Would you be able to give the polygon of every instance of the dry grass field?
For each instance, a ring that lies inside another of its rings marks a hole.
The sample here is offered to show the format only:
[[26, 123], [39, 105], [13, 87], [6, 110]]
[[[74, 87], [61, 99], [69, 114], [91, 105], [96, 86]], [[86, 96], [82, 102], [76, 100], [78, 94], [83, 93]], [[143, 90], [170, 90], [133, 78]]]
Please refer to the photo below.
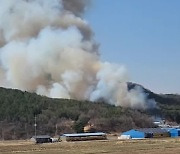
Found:
[[169, 154], [176, 154], [180, 153], [180, 139], [176, 139], [169, 138], [165, 139], [159, 139], [137, 140], [128, 140], [124, 141], [118, 140], [96, 141], [74, 142], [64, 142], [45, 144], [39, 144], [37, 145], [31, 142], [27, 141], [8, 141], [0, 142], [0, 154], [82, 154], [98, 154], [102, 153], [119, 154]]

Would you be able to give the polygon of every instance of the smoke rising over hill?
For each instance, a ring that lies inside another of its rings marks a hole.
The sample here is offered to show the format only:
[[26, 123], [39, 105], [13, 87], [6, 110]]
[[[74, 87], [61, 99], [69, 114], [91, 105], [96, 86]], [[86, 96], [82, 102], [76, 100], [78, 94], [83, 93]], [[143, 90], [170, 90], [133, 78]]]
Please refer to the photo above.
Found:
[[139, 86], [129, 91], [126, 83], [129, 79], [127, 71], [125, 67], [117, 64], [112, 64], [108, 62], [104, 62], [100, 61], [97, 44], [93, 38], [93, 33], [90, 26], [88, 24], [82, 17], [88, 1], [82, 0], [0, 0], [0, 57], [0, 85], [6, 87], [16, 88], [33, 92], [55, 98], [70, 98], [82, 100], [86, 99], [94, 101], [100, 100], [104, 100], [109, 103], [118, 106], [137, 108], [146, 108], [155, 106], [155, 101], [151, 100], [147, 100], [147, 97]]

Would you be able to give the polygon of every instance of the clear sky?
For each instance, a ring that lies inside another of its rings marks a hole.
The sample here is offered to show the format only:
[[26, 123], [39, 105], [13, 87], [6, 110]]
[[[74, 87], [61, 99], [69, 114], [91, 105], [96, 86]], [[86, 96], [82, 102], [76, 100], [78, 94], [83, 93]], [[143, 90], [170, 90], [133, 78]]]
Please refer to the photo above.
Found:
[[180, 0], [92, 0], [92, 3], [85, 16], [86, 19], [92, 27], [95, 34], [96, 41], [100, 43], [101, 60], [122, 64], [126, 66], [129, 72], [131, 81], [138, 83], [151, 90], [158, 93], [180, 93]]

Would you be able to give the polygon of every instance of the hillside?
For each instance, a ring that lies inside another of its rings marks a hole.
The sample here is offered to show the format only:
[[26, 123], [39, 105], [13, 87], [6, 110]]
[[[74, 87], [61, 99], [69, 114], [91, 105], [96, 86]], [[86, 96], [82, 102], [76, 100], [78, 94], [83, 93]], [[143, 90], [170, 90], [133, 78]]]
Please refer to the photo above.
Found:
[[[34, 93], [24, 92], [18, 90], [14, 90], [10, 89], [0, 88], [0, 139], [23, 139], [30, 138], [34, 133], [34, 118], [36, 115], [37, 123], [37, 134], [48, 134], [53, 136], [65, 133], [78, 132], [82, 132], [85, 125], [89, 123], [94, 124], [94, 131], [114, 132], [118, 132], [127, 130], [135, 127], [139, 128], [144, 127], [153, 127], [152, 120], [150, 117], [152, 115], [156, 115], [168, 118], [168, 119], [173, 121], [180, 122], [180, 100], [178, 95], [158, 95], [153, 93], [148, 90], [144, 89], [147, 94], [149, 98], [154, 98], [158, 103], [158, 108], [146, 111], [142, 111], [134, 110], [126, 108], [117, 107], [101, 102], [96, 102], [82, 101], [63, 99], [54, 99], [48, 98], [44, 96], [40, 96]], [[129, 84], [129, 88], [133, 88], [136, 84]]]
[[157, 109], [149, 111], [152, 113], [150, 114], [152, 114], [163, 117], [164, 118], [171, 121], [176, 121], [174, 122], [180, 123], [180, 95], [176, 94], [156, 94], [147, 89], [146, 90], [143, 86], [133, 83], [128, 83], [128, 88], [131, 89], [135, 87], [135, 86], [139, 86], [143, 89], [144, 93], [146, 93], [148, 98], [150, 99], [154, 99], [157, 103]]

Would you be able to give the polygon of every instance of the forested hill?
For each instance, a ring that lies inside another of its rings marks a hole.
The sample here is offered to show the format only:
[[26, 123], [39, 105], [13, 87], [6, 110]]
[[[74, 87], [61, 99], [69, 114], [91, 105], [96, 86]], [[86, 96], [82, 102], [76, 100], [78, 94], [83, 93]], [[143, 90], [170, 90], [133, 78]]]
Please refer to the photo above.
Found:
[[128, 83], [128, 88], [131, 89], [135, 87], [135, 86], [139, 86], [143, 89], [144, 93], [146, 93], [148, 98], [150, 99], [154, 99], [157, 103], [157, 108], [159, 109], [152, 111], [151, 115], [152, 114], [156, 114], [161, 116], [168, 120], [178, 122], [176, 123], [180, 123], [180, 95], [176, 94], [156, 94], [140, 85], [133, 83]]
[[148, 98], [152, 99], [150, 98], [153, 98], [154, 99], [161, 104], [177, 105], [180, 105], [180, 95], [178, 94], [157, 94], [145, 88], [141, 85], [134, 83], [129, 82], [128, 85], [128, 89], [132, 89], [136, 86], [140, 86], [143, 90], [148, 96]]
[[37, 123], [37, 134], [47, 134], [52, 136], [57, 135], [64, 133], [78, 132], [82, 132], [84, 127], [89, 123], [94, 126], [94, 131], [114, 132], [118, 132], [127, 130], [132, 128], [149, 127], [153, 127], [152, 121], [150, 117], [152, 113], [153, 114], [162, 114], [160, 115], [165, 116], [170, 120], [174, 120], [179, 122], [180, 108], [179, 96], [167, 95], [157, 95], [153, 93], [148, 95], [151, 97], [154, 95], [156, 101], [159, 101], [158, 105], [159, 109], [148, 111], [141, 111], [118, 107], [117, 107], [103, 103], [85, 101], [81, 101], [64, 99], [54, 99], [48, 98], [44, 96], [40, 96], [34, 93], [24, 92], [17, 90], [1, 88], [0, 89], [0, 139], [24, 139], [29, 138], [34, 135], [34, 118], [36, 115]]

